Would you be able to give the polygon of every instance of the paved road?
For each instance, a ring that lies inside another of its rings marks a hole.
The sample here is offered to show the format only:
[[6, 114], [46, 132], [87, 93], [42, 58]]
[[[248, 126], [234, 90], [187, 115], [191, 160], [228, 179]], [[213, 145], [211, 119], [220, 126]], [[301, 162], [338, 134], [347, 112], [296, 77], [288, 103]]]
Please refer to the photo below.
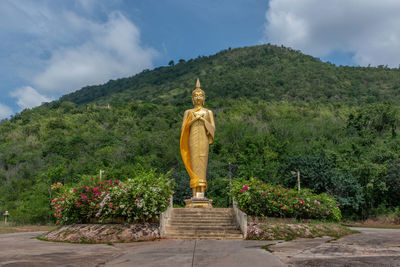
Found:
[[[275, 241], [219, 240], [167, 240], [109, 245], [101, 244], [75, 244], [39, 241], [35, 237], [40, 233], [20, 233], [0, 235], [0, 266], [155, 266], [159, 267], [166, 266], [247, 266], [319, 266], [400, 266], [400, 230], [358, 228], [361, 233], [334, 240], [329, 238], [301, 239], [289, 242]], [[259, 247], [269, 245], [270, 252]]]
[[338, 240], [332, 240], [328, 237], [309, 239], [300, 239], [289, 242], [281, 242], [268, 248], [274, 255], [279, 257], [282, 262], [291, 266], [333, 266], [331, 267], [354, 266], [400, 266], [400, 229], [385, 229], [363, 228], [352, 228], [362, 233], [346, 236]]

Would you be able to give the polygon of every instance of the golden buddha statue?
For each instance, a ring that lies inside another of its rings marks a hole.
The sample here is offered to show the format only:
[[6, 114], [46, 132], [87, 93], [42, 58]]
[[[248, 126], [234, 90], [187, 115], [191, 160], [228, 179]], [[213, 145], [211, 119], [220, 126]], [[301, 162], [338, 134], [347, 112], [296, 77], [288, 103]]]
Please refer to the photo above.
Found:
[[215, 125], [212, 111], [203, 107], [205, 100], [205, 92], [200, 87], [200, 82], [197, 78], [196, 88], [192, 93], [192, 101], [195, 107], [184, 112], [180, 142], [180, 149], [183, 161], [190, 178], [190, 186], [193, 191], [193, 198], [204, 198], [204, 193], [207, 188], [206, 174], [209, 150], [209, 145], [214, 141]]

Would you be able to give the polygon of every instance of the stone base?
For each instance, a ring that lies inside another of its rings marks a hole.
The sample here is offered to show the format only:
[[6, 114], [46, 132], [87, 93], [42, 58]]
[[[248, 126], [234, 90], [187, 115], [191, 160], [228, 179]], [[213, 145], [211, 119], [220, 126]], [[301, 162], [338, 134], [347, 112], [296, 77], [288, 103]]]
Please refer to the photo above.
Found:
[[212, 201], [211, 199], [203, 198], [193, 198], [185, 200], [184, 200], [186, 204], [186, 208], [212, 208]]

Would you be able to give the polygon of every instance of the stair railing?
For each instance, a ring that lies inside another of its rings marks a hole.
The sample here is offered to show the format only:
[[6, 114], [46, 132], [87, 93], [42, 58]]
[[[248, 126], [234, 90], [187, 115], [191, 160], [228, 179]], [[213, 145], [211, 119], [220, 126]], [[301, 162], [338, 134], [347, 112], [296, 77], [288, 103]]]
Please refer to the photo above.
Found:
[[166, 234], [166, 226], [169, 218], [170, 218], [173, 208], [173, 196], [172, 194], [169, 200], [169, 205], [167, 209], [167, 210], [160, 214], [160, 224], [159, 226], [160, 238], [164, 238]]
[[238, 205], [234, 198], [233, 201], [233, 209], [235, 214], [236, 222], [237, 225], [240, 229], [243, 235], [243, 238], [246, 239], [247, 237], [247, 220], [248, 222], [247, 214], [240, 210], [237, 205]]

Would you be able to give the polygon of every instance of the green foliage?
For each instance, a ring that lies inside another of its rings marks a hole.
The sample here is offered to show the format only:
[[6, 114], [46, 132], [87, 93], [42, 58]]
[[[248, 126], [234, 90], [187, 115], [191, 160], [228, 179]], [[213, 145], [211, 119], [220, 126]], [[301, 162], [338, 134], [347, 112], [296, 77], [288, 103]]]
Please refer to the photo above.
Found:
[[53, 192], [49, 189], [55, 182], [61, 182], [68, 188], [94, 184], [89, 178], [99, 174], [99, 170], [105, 170], [105, 175], [125, 181], [152, 167], [164, 173], [174, 169], [171, 175], [176, 182], [174, 189], [174, 204], [179, 205], [192, 195], [187, 174], [180, 157], [179, 140], [183, 111], [191, 107], [191, 92], [198, 76], [207, 95], [206, 107], [214, 111], [216, 127], [215, 141], [211, 146], [207, 173], [208, 185], [207, 197], [213, 199], [216, 206], [230, 206], [228, 172], [230, 165], [232, 179], [255, 176], [267, 183], [294, 187], [297, 180], [289, 172], [300, 170], [302, 178], [302, 188], [308, 187], [319, 193], [326, 192], [334, 196], [341, 204], [343, 215], [365, 217], [380, 206], [390, 208], [400, 204], [398, 177], [400, 142], [398, 129], [400, 70], [386, 68], [338, 67], [284, 47], [263, 45], [222, 51], [216, 55], [189, 60], [143, 72], [131, 77], [110, 81], [103, 85], [85, 87], [56, 101], [31, 109], [27, 109], [0, 123], [0, 211], [9, 210], [11, 220], [28, 223], [50, 222], [50, 203]]
[[234, 197], [238, 204], [238, 208], [242, 210], [249, 215], [254, 216], [284, 217], [289, 218], [329, 220], [337, 222], [341, 220], [341, 213], [334, 198], [324, 193], [318, 195], [307, 189], [300, 191], [286, 189], [280, 186], [274, 186], [270, 184], [264, 184], [260, 181], [254, 178], [247, 181], [234, 183], [232, 192]]
[[65, 188], [63, 193], [59, 194], [56, 198], [52, 200], [53, 214], [57, 219], [57, 223], [67, 224], [74, 223], [84, 223], [89, 222], [94, 219], [98, 219], [101, 221], [114, 218], [123, 218], [128, 222], [142, 222], [157, 219], [162, 212], [167, 209], [172, 191], [172, 182], [165, 176], [157, 176], [153, 170], [149, 172], [142, 172], [135, 177], [124, 182], [117, 180], [108, 180], [92, 185], [69, 189]]
[[297, 186], [297, 171], [294, 175], [292, 170], [301, 170], [301, 186], [312, 189], [315, 193], [319, 194], [325, 192], [335, 197], [339, 201], [342, 211], [351, 213], [360, 209], [364, 201], [362, 190], [356, 179], [351, 174], [340, 171], [335, 166], [324, 154], [316, 154], [314, 155], [307, 155], [295, 156], [287, 159], [286, 164], [282, 165], [284, 177], [284, 185], [293, 188]]

